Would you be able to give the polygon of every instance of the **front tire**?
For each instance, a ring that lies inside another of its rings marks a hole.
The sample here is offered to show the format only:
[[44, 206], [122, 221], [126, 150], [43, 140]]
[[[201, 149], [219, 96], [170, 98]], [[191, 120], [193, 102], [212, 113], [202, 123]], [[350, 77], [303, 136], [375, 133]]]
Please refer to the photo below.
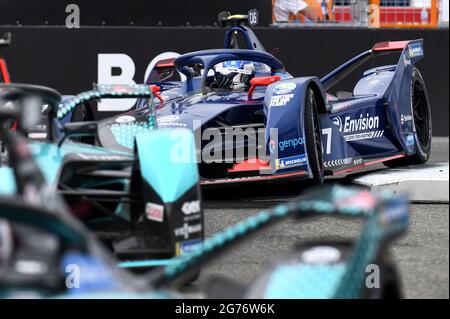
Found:
[[[90, 104], [86, 102], [86, 104], [81, 105], [74, 109], [72, 114], [71, 121], [72, 122], [81, 122], [94, 121], [95, 117], [92, 111], [92, 108]], [[83, 137], [72, 137], [71, 140], [75, 142], [86, 143], [86, 144], [95, 145], [96, 143], [96, 138], [93, 136], [87, 136]]]
[[406, 157], [386, 162], [383, 163], [389, 167], [395, 167], [407, 165], [421, 164], [427, 162], [430, 156], [431, 150], [432, 134], [431, 111], [428, 95], [424, 81], [418, 69], [414, 68], [413, 72], [412, 91], [413, 89], [412, 103], [413, 121], [415, 130], [414, 137], [414, 141], [416, 149], [416, 153]]
[[311, 170], [313, 176], [311, 180], [312, 184], [319, 184], [323, 183], [324, 177], [322, 148], [321, 135], [320, 122], [316, 97], [313, 90], [310, 86], [307, 90], [306, 95], [304, 113], [304, 122], [306, 146], [306, 149], [308, 157], [308, 164]]

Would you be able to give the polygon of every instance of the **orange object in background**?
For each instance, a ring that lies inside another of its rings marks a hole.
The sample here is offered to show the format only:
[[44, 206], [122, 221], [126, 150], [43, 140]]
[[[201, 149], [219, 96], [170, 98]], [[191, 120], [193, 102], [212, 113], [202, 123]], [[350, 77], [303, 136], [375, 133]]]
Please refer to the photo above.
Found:
[[[438, 28], [438, 0], [430, 0], [430, 7], [425, 8], [415, 7], [398, 7], [380, 6], [381, 2], [380, 0], [369, 0], [369, 4], [378, 6], [380, 9], [379, 13], [380, 17], [379, 28]], [[427, 11], [428, 21], [425, 22], [421, 21], [421, 13], [424, 8]]]
[[[323, 14], [322, 7], [322, 0], [304, 0], [308, 5], [308, 7], [313, 9], [316, 13], [316, 14], [321, 21], [333, 21], [334, 19], [333, 8], [333, 4], [334, 0], [325, 0], [327, 4], [327, 11], [328, 19], [325, 18]], [[303, 23], [305, 22], [305, 15], [300, 12], [296, 14], [292, 13], [289, 16], [289, 22], [299, 21]], [[272, 8], [274, 7], [277, 0], [272, 0]], [[275, 18], [273, 15], [273, 21], [275, 24]]]

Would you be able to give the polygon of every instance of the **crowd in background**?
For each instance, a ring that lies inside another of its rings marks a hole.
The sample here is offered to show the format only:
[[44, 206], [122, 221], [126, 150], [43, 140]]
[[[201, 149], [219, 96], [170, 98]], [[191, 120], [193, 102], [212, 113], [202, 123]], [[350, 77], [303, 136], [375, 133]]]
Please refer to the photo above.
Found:
[[300, 23], [317, 22], [350, 23], [356, 21], [362, 21], [361, 16], [366, 14], [372, 10], [370, 5], [376, 5], [380, 16], [381, 23], [388, 27], [436, 27], [444, 23], [448, 23], [449, 0], [380, 0], [376, 1], [372, 0], [366, 1], [344, 0], [272, 0], [273, 12], [273, 23], [280, 23], [291, 22]]

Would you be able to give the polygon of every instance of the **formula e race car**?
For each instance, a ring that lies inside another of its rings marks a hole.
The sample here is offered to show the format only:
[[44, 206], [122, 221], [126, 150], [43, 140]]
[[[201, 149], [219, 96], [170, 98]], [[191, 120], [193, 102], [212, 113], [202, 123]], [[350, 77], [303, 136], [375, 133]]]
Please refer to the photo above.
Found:
[[[11, 83], [0, 85], [0, 105], [6, 111], [13, 107], [23, 111], [22, 121], [16, 121], [16, 134], [25, 134], [28, 138], [27, 148], [51, 191], [60, 194], [65, 200], [73, 214], [80, 219], [106, 243], [123, 263], [122, 267], [131, 267], [142, 270], [162, 263], [166, 260], [183, 253], [201, 243], [204, 236], [203, 215], [200, 194], [197, 164], [188, 162], [176, 163], [171, 158], [170, 150], [176, 142], [172, 137], [172, 130], [157, 130], [155, 116], [146, 117], [147, 122], [133, 128], [130, 132], [135, 138], [134, 152], [125, 153], [82, 143], [83, 139], [95, 138], [97, 131], [97, 122], [74, 122], [60, 126], [56, 118], [61, 97], [58, 92], [46, 87]], [[27, 166], [8, 152], [0, 169], [0, 194], [19, 194], [36, 191], [27, 187], [28, 179], [35, 177], [26, 175]], [[148, 85], [117, 86], [111, 85], [99, 85], [79, 98], [86, 100], [109, 98], [118, 99], [132, 96], [151, 100], [153, 96]], [[41, 115], [39, 125], [27, 125], [29, 108], [38, 109]], [[192, 131], [180, 129], [176, 134], [194, 150]], [[4, 131], [11, 128], [11, 120], [1, 122]], [[148, 102], [149, 110], [153, 115], [153, 104]], [[72, 103], [80, 102], [77, 97]]]
[[[396, 271], [386, 248], [391, 240], [405, 231], [408, 225], [408, 203], [405, 197], [370, 193], [366, 190], [342, 187], [337, 185], [309, 192], [296, 200], [259, 213], [217, 234], [189, 252], [168, 261], [164, 267], [155, 268], [144, 276], [136, 276], [116, 266], [116, 261], [92, 233], [69, 211], [61, 197], [47, 181], [46, 173], [36, 159], [27, 139], [2, 127], [0, 137], [6, 145], [15, 164], [9, 172], [1, 168], [2, 178], [9, 173], [18, 187], [8, 193], [0, 192], [0, 298], [180, 298], [180, 292], [175, 289], [197, 272], [203, 264], [213, 261], [227, 249], [249, 238], [253, 234], [264, 230], [267, 226], [291, 216], [303, 221], [307, 217], [322, 215], [330, 216], [365, 217], [367, 222], [359, 239], [354, 243], [343, 242], [305, 243], [298, 246], [271, 266], [247, 288], [223, 279], [217, 279], [210, 282], [208, 296], [212, 298], [242, 297], [247, 298], [391, 298], [400, 297], [400, 289]], [[22, 127], [31, 125], [36, 104], [26, 108], [27, 119], [19, 119]], [[0, 109], [0, 120], [17, 116], [17, 111], [9, 109]], [[376, 272], [373, 280], [367, 281], [367, 268], [374, 265], [379, 268], [369, 271]]]
[[[325, 175], [339, 175], [363, 169], [377, 163], [384, 163], [389, 166], [427, 162], [431, 146], [431, 122], [430, 105], [424, 80], [414, 64], [424, 56], [423, 40], [418, 40], [376, 43], [373, 47], [348, 61], [322, 78], [312, 77], [293, 77], [278, 59], [266, 52], [252, 30], [243, 24], [243, 16], [222, 16], [222, 22], [231, 25], [225, 36], [225, 49], [210, 50], [188, 53], [175, 59], [159, 61], [146, 82], [156, 85], [158, 104], [156, 108], [159, 126], [169, 128], [189, 128], [195, 132], [198, 151], [199, 169], [203, 185], [295, 178], [321, 182]], [[125, 136], [126, 126], [117, 127], [113, 124], [126, 118], [134, 126], [146, 121], [148, 111], [144, 101], [139, 101], [131, 111], [99, 122], [99, 142], [104, 147], [131, 152], [133, 147], [133, 136]], [[392, 53], [401, 55], [396, 65], [377, 66], [366, 71], [351, 92], [330, 93], [332, 88], [349, 74], [374, 57]], [[69, 121], [75, 111], [65, 105], [61, 121]], [[238, 49], [238, 34], [242, 36], [246, 49]], [[178, 72], [182, 75], [182, 81], [171, 81]]]

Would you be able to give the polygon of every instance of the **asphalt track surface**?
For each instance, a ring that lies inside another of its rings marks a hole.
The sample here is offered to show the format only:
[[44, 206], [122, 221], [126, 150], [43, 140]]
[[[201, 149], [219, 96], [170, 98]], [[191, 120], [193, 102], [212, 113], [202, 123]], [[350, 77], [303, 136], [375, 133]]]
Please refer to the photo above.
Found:
[[[312, 240], [351, 239], [357, 237], [363, 224], [360, 220], [327, 218], [320, 218], [301, 222], [289, 219], [263, 231], [236, 249], [231, 250], [203, 269], [199, 279], [184, 290], [193, 297], [202, 297], [197, 291], [204, 291], [213, 276], [225, 277], [244, 285], [251, 283], [257, 275], [261, 273], [269, 263], [293, 247], [295, 243]], [[405, 298], [449, 298], [449, 204], [412, 204], [410, 228], [408, 233], [394, 242], [391, 251], [399, 269]], [[207, 236], [222, 230], [259, 211], [290, 199], [301, 191], [297, 183], [288, 184], [284, 183], [279, 185], [239, 186], [204, 191], [205, 225]], [[434, 138], [430, 162], [439, 163], [449, 161], [449, 138]], [[327, 181], [327, 183], [341, 182], [346, 183], [347, 179]]]

